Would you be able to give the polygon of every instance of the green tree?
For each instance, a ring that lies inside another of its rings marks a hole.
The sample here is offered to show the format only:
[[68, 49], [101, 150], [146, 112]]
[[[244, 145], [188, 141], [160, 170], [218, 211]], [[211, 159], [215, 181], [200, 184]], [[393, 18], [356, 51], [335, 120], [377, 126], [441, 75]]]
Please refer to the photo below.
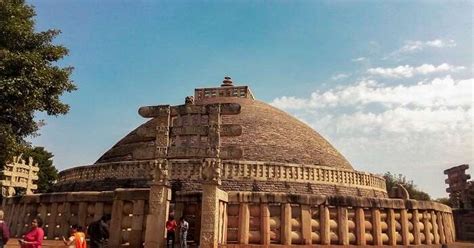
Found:
[[55, 45], [51, 42], [61, 31], [52, 29], [42, 32], [35, 32], [35, 22], [33, 18], [35, 14], [33, 7], [26, 4], [24, 0], [0, 0], [0, 166], [4, 165], [7, 160], [20, 151], [27, 145], [25, 138], [31, 135], [35, 135], [42, 123], [34, 120], [34, 115], [37, 110], [54, 116], [68, 113], [69, 106], [60, 101], [60, 96], [65, 92], [70, 92], [77, 89], [70, 78], [72, 67], [60, 67], [55, 63], [69, 53], [65, 46]]
[[431, 198], [428, 193], [422, 191], [418, 189], [412, 180], [407, 180], [406, 177], [401, 174], [396, 175], [389, 172], [386, 172], [383, 177], [385, 178], [387, 191], [390, 192], [391, 189], [398, 184], [400, 184], [407, 190], [409, 194], [411, 199], [429, 201]]
[[33, 147], [35, 148], [30, 148], [26, 150], [23, 154], [23, 158], [32, 157], [35, 164], [37, 163], [40, 169], [38, 175], [39, 178], [37, 182], [38, 188], [36, 191], [38, 193], [45, 193], [52, 192], [53, 185], [58, 178], [58, 170], [54, 167], [52, 157], [53, 159], [53, 154], [44, 149], [44, 147]]

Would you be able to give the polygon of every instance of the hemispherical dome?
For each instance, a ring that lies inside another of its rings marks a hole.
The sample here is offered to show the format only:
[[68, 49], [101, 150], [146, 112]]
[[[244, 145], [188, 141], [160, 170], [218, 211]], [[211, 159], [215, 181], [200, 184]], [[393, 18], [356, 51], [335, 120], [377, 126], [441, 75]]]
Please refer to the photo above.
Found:
[[[206, 98], [195, 104], [226, 103], [237, 103], [241, 105], [241, 113], [236, 115], [223, 115], [222, 124], [240, 124], [242, 128], [242, 135], [234, 137], [221, 137], [222, 145], [236, 145], [241, 147], [243, 151], [243, 157], [239, 160], [274, 162], [319, 165], [337, 168], [352, 169], [350, 163], [326, 140], [319, 134], [307, 125], [286, 113], [265, 103], [249, 98], [225, 97]], [[126, 136], [100, 158], [96, 163], [112, 162], [142, 159], [152, 159], [145, 154], [152, 154], [146, 150], [154, 140], [154, 136], [148, 134], [154, 127], [154, 118], [139, 127]]]

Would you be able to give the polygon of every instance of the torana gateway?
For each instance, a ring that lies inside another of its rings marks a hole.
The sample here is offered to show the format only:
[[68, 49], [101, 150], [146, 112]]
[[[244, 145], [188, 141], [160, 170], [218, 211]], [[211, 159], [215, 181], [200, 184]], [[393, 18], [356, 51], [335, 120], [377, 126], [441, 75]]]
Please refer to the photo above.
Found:
[[61, 172], [56, 188], [56, 193], [7, 198], [4, 203], [7, 219], [14, 235], [18, 236], [28, 228], [30, 217], [38, 215], [45, 220], [45, 229], [48, 239], [56, 239], [67, 233], [71, 224], [86, 226], [104, 214], [111, 214], [109, 247], [164, 247], [165, 222], [170, 212], [177, 218], [185, 216], [190, 224], [189, 240], [203, 247], [237, 247], [243, 244], [267, 245], [280, 244], [295, 247], [299, 245], [398, 245], [445, 244], [454, 242], [455, 236], [451, 209], [444, 205], [432, 202], [388, 198], [384, 179], [379, 176], [354, 170], [350, 163], [320, 135], [308, 126], [278, 109], [256, 100], [248, 86], [235, 86], [227, 76], [220, 87], [195, 89], [194, 96], [186, 97], [185, 104], [177, 106], [164, 105], [141, 107], [138, 114], [149, 120], [128, 134], [104, 154], [92, 165], [76, 167]]

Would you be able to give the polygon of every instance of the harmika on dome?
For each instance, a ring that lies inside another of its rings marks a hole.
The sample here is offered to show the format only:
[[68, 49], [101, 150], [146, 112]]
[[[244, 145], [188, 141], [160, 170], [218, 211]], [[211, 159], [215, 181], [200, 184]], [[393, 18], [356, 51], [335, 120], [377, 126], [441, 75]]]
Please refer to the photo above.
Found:
[[248, 86], [234, 86], [230, 77], [226, 77], [220, 87], [195, 89], [194, 96], [186, 97], [185, 104], [177, 106], [164, 105], [141, 107], [138, 114], [149, 120], [128, 134], [98, 159], [95, 164], [77, 167], [62, 171], [54, 193], [9, 198], [3, 202], [13, 234], [18, 236], [29, 226], [25, 216], [39, 216], [45, 218], [47, 239], [55, 239], [65, 235], [71, 224], [87, 225], [104, 214], [112, 214], [110, 247], [165, 247], [165, 221], [170, 213], [176, 218], [183, 216], [190, 222], [189, 244], [204, 247], [236, 247], [249, 244], [265, 247], [271, 244], [292, 246], [305, 245], [400, 245], [445, 244], [454, 242], [455, 238], [451, 209], [440, 203], [388, 198], [384, 179], [379, 176], [354, 170], [348, 161], [323, 137], [305, 124], [277, 109], [255, 99]]

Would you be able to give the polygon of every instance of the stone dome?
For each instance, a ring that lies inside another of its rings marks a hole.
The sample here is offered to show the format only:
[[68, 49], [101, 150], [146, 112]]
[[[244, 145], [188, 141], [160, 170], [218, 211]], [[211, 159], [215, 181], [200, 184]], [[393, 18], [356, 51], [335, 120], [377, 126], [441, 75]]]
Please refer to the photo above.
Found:
[[[222, 137], [222, 145], [239, 145], [243, 151], [243, 157], [238, 160], [272, 162], [317, 165], [343, 169], [353, 169], [349, 162], [322, 136], [307, 125], [286, 113], [266, 103], [253, 99], [253, 97], [243, 98], [222, 96], [209, 98], [197, 99], [195, 104], [230, 103], [238, 103], [241, 107], [240, 114], [223, 116], [222, 124], [240, 124], [242, 128], [242, 135], [235, 137]], [[147, 159], [152, 158], [146, 156], [139, 158], [133, 154], [146, 154], [146, 151], [139, 151], [146, 148], [148, 143], [153, 142], [154, 137], [146, 133], [152, 129], [155, 120], [152, 119], [131, 132], [98, 159], [97, 163], [115, 162], [132, 160]]]

